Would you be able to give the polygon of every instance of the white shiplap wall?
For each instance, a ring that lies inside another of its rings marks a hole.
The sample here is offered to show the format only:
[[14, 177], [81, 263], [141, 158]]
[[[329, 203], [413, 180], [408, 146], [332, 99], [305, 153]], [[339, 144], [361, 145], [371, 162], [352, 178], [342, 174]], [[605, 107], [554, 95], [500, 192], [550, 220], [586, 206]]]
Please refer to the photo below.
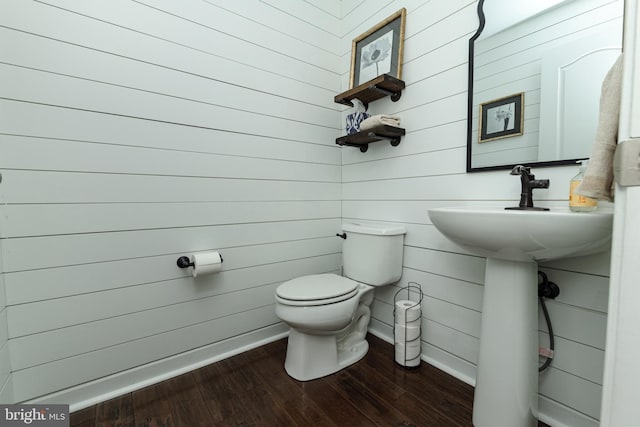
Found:
[[[347, 88], [351, 40], [403, 6], [407, 8], [403, 78], [407, 86], [397, 104], [385, 99], [370, 105], [370, 113], [398, 113], [407, 132], [398, 148], [382, 142], [374, 144], [364, 154], [353, 148], [343, 147], [343, 216], [345, 220], [358, 219], [401, 223], [407, 227], [403, 275], [398, 287], [412, 281], [420, 283], [425, 294], [423, 306], [423, 358], [471, 383], [475, 381], [484, 274], [484, 259], [465, 252], [442, 237], [428, 220], [427, 210], [433, 207], [471, 204], [504, 206], [517, 203], [521, 184], [505, 171], [465, 174], [468, 39], [477, 29], [476, 1], [462, 0], [365, 1], [345, 0], [343, 4], [342, 87]], [[547, 303], [556, 335], [556, 358], [551, 368], [540, 376], [540, 417], [552, 425], [596, 426], [599, 418], [608, 292], [609, 253], [599, 255], [548, 263], [540, 268], [561, 288], [560, 297]], [[569, 179], [577, 172], [577, 167], [556, 167], [534, 170], [537, 177], [551, 179], [551, 189], [537, 191], [534, 195], [539, 204], [558, 206], [567, 204]], [[392, 302], [397, 286], [377, 290], [371, 330], [389, 339], [392, 333]], [[549, 341], [544, 319], [540, 316], [540, 341], [543, 345]]]
[[[282, 280], [308, 273], [338, 269], [340, 246], [333, 236], [342, 218], [398, 222], [408, 227], [402, 284], [416, 280], [425, 290], [423, 353], [428, 360], [472, 383], [475, 377], [485, 260], [465, 253], [442, 238], [429, 222], [426, 211], [430, 207], [457, 204], [506, 204], [516, 202], [520, 183], [503, 172], [465, 174], [467, 40], [476, 29], [476, 0], [348, 0], [327, 2], [190, 0], [186, 1], [9, 0], [2, 3], [0, 17], [0, 72], [5, 83], [0, 89], [0, 232], [6, 294], [8, 337], [0, 340], [0, 349], [10, 349], [13, 375], [6, 376], [8, 362], [0, 362], [3, 384], [15, 383], [15, 402], [82, 385], [51, 398], [77, 404], [150, 380], [220, 353], [237, 350], [236, 342], [253, 345], [284, 330], [273, 313], [273, 289]], [[557, 336], [557, 356], [552, 369], [540, 378], [542, 415], [576, 426], [593, 426], [598, 418], [609, 271], [608, 254], [547, 264], [543, 269], [561, 288], [561, 296], [549, 305]], [[331, 102], [335, 94], [347, 88], [351, 40], [402, 7], [408, 8], [404, 74], [407, 87], [400, 102], [376, 101], [370, 111], [400, 113], [407, 135], [398, 147], [376, 142], [364, 155], [354, 148], [336, 148], [333, 141], [341, 132], [341, 109]], [[225, 272], [195, 280], [173, 266], [178, 255], [215, 247], [225, 254]], [[576, 168], [547, 168], [535, 173], [552, 181], [552, 188], [535, 193], [537, 200], [550, 205], [565, 204], [567, 185]], [[394, 287], [378, 291], [371, 329], [389, 337]]]
[[1, 250], [2, 246], [2, 228], [0, 228], [0, 402], [9, 402], [13, 401], [13, 394], [11, 368], [8, 335], [6, 300], [4, 281], [4, 273]]
[[[340, 12], [338, 0], [315, 5], [306, 2], [197, 0], [112, 0], [6, 0], [0, 7], [0, 122], [0, 224], [5, 298], [0, 298], [0, 388], [7, 384], [9, 351], [16, 402], [38, 399], [71, 403], [72, 409], [207, 361], [287, 331], [274, 314], [274, 289], [281, 281], [305, 274], [334, 271], [340, 268], [340, 242], [335, 236], [341, 221], [341, 155], [334, 139], [339, 135], [340, 109], [332, 98], [340, 89]], [[211, 249], [221, 250], [225, 260], [222, 274], [194, 278], [174, 264], [179, 255]]]

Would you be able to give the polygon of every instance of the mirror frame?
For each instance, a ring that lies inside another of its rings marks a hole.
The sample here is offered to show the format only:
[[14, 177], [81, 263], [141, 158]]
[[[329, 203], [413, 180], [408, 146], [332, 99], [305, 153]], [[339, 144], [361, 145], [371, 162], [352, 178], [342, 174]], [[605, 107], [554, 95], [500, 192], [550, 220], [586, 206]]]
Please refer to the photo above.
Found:
[[467, 147], [466, 172], [477, 172], [497, 170], [509, 170], [519, 164], [529, 167], [545, 167], [567, 165], [571, 165], [575, 166], [577, 161], [587, 159], [589, 157], [583, 157], [570, 159], [546, 161], [523, 163], [519, 162], [510, 164], [497, 165], [493, 166], [472, 167], [472, 151], [474, 140], [472, 131], [473, 127], [473, 99], [474, 65], [474, 46], [475, 42], [482, 32], [485, 26], [486, 20], [483, 8], [485, 0], [478, 0], [477, 13], [479, 20], [478, 30], [469, 40], [468, 77], [468, 92], [467, 115]]

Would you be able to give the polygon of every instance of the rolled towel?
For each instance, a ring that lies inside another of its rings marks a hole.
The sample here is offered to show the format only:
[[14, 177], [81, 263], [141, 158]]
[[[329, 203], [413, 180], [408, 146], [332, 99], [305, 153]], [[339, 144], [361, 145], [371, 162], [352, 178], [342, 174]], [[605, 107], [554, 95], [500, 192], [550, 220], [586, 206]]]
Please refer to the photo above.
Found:
[[602, 84], [598, 125], [590, 159], [581, 184], [576, 189], [574, 193], [595, 199], [613, 201], [613, 160], [617, 145], [617, 139], [620, 110], [623, 58], [621, 54], [606, 76]]
[[400, 125], [400, 117], [393, 115], [386, 115], [381, 114], [377, 115], [374, 115], [362, 121], [360, 125], [360, 131], [366, 130], [382, 125], [386, 125], [390, 126], [399, 127]]

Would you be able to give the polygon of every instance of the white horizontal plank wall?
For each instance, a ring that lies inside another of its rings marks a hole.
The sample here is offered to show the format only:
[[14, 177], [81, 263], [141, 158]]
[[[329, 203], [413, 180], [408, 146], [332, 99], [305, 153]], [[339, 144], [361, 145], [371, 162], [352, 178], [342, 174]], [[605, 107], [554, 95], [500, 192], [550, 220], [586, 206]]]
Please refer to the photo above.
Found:
[[[3, 293], [0, 303], [0, 397], [12, 378], [14, 401], [62, 402], [75, 409], [281, 336], [287, 330], [274, 313], [274, 290], [281, 281], [305, 274], [340, 270], [340, 239], [334, 238], [341, 221], [341, 153], [334, 140], [339, 134], [341, 110], [332, 100], [340, 88], [340, 16], [338, 0], [318, 6], [297, 0], [294, 7], [262, 1], [77, 0], [5, 1], [0, 8], [0, 121], [0, 217]], [[179, 255], [218, 249], [224, 257], [222, 273], [194, 278], [175, 264]]]
[[[1, 251], [2, 243], [2, 227], [0, 227], [0, 403], [8, 403], [13, 401], [13, 396], [12, 379], [10, 357], [8, 334], [6, 299], [4, 280], [4, 271]], [[0, 206], [0, 216], [2, 213], [2, 206]]]
[[[410, 282], [419, 283], [424, 291], [422, 350], [426, 361], [470, 383], [475, 384], [485, 259], [465, 252], [445, 239], [432, 225], [427, 214], [428, 208], [459, 205], [514, 205], [519, 201], [520, 182], [506, 171], [465, 174], [468, 39], [477, 29], [476, 0], [368, 1], [343, 1], [342, 87], [347, 89], [351, 40], [402, 7], [407, 7], [406, 33], [403, 72], [406, 87], [399, 102], [382, 99], [371, 104], [368, 111], [372, 114], [390, 113], [399, 115], [407, 134], [396, 148], [385, 142], [372, 143], [366, 153], [343, 146], [343, 215], [345, 220], [369, 220], [403, 224], [408, 230], [405, 241], [403, 277], [397, 285], [376, 290], [371, 331], [392, 340], [393, 293]], [[541, 268], [561, 289], [560, 297], [548, 304], [555, 332], [557, 356], [551, 368], [540, 376], [540, 418], [552, 425], [596, 427], [599, 417], [608, 293], [609, 253], [545, 264]], [[550, 206], [565, 206], [568, 199], [568, 181], [577, 171], [577, 167], [553, 167], [535, 170], [536, 176], [550, 179], [551, 187], [534, 193], [537, 204]], [[540, 345], [547, 345], [548, 333], [541, 314]]]

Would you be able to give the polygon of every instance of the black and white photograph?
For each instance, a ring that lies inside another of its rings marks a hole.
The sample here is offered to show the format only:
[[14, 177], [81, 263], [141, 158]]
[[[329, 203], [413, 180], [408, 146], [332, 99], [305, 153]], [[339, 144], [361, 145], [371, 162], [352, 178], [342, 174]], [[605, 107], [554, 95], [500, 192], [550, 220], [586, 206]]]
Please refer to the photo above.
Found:
[[503, 138], [522, 135], [523, 131], [523, 103], [524, 93], [520, 93], [481, 104], [480, 109], [480, 130], [479, 141], [480, 143]]
[[351, 71], [350, 78], [350, 88], [354, 88], [383, 74], [388, 74], [399, 79], [401, 78], [406, 9], [403, 8], [352, 41]]

